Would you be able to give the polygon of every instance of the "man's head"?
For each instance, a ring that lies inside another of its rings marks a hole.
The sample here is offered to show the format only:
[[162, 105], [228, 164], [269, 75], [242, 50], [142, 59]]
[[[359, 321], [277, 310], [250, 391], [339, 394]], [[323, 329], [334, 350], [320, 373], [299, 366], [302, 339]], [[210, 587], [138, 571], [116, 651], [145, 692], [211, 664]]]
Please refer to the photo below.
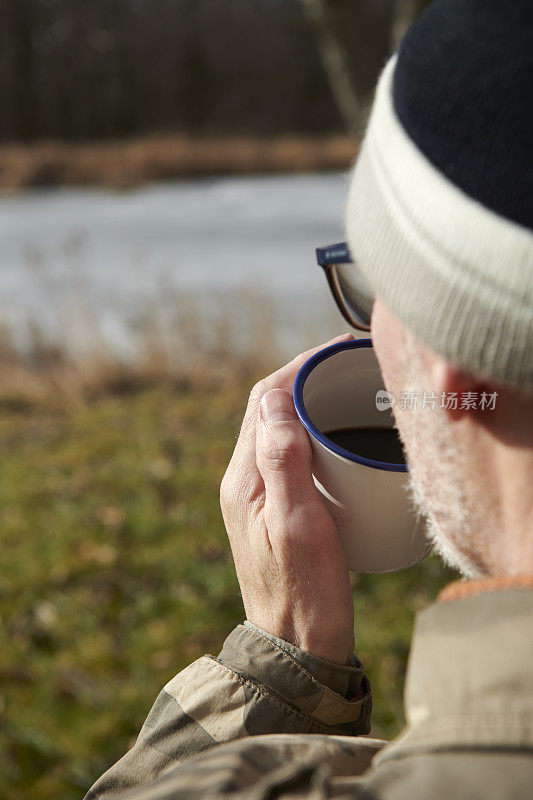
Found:
[[[529, 0], [501, 4], [498, 0], [437, 0], [411, 29], [381, 77], [367, 133], [354, 173], [347, 210], [347, 233], [351, 254], [377, 296], [372, 321], [372, 335], [387, 387], [398, 398], [408, 391], [435, 393], [439, 402], [418, 411], [395, 404], [395, 415], [408, 457], [414, 497], [428, 515], [431, 536], [447, 560], [469, 575], [533, 570], [533, 497], [531, 476], [533, 472], [533, 219], [531, 155], [533, 58], [530, 44], [533, 10]], [[495, 408], [441, 408], [441, 396], [455, 393], [459, 398], [498, 394]]]
[[[427, 518], [428, 535], [445, 561], [469, 577], [532, 571], [533, 564], [533, 394], [494, 382], [456, 368], [420, 341], [378, 297], [372, 314], [372, 338], [386, 386], [395, 397], [394, 416], [405, 448], [409, 472], [411, 493], [414, 504]], [[472, 397], [472, 405], [462, 402], [462, 397]]]

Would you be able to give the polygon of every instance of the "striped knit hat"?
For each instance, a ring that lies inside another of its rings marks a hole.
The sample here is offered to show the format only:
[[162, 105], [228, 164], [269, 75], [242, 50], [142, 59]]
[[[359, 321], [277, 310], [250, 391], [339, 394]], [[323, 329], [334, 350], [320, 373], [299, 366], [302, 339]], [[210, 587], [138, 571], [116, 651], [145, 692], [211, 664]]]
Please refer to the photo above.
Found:
[[532, 0], [436, 0], [406, 34], [398, 53], [389, 61], [381, 76], [366, 136], [353, 173], [347, 209], [347, 237], [352, 257], [363, 271], [372, 289], [418, 338], [459, 368], [517, 386], [533, 389], [533, 5]]

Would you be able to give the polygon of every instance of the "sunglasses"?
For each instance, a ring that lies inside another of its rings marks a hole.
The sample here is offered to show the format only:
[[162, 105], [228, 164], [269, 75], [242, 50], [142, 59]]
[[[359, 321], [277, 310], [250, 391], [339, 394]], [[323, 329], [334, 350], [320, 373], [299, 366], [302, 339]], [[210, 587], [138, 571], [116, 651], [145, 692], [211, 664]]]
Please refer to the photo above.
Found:
[[347, 243], [344, 242], [316, 248], [317, 263], [323, 268], [334, 299], [345, 320], [354, 328], [365, 331], [370, 331], [370, 321], [374, 300], [374, 296], [372, 291], [357, 265], [352, 260]]

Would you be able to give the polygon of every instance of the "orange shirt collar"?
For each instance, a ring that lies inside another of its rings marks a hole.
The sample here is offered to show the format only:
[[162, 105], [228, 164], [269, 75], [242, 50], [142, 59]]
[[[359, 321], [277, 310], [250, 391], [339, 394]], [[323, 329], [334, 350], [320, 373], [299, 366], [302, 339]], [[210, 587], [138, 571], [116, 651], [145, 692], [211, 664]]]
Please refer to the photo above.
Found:
[[518, 575], [516, 576], [496, 576], [475, 580], [459, 581], [455, 581], [444, 588], [437, 597], [439, 601], [445, 602], [458, 600], [486, 592], [504, 590], [515, 588], [533, 588], [533, 575]]

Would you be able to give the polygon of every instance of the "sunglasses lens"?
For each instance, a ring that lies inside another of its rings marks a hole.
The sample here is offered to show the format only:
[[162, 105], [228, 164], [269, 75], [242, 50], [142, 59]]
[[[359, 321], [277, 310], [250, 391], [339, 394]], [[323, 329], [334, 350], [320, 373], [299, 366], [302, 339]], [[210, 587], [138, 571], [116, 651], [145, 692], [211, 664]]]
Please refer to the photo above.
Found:
[[357, 265], [353, 264], [339, 264], [336, 268], [338, 283], [344, 302], [351, 313], [358, 322], [370, 328], [370, 321], [374, 300], [374, 295], [371, 289]]

